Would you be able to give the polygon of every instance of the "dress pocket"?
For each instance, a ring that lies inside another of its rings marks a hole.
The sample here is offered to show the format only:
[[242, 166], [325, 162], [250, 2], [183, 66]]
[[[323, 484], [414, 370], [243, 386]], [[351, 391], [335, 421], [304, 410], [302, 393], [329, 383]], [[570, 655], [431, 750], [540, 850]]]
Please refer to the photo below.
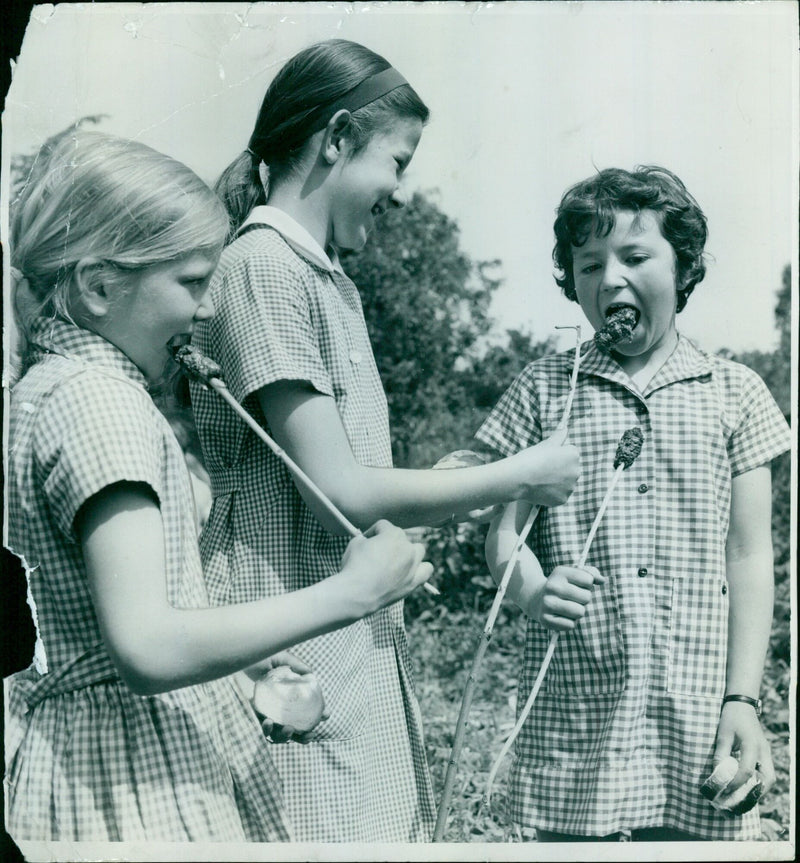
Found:
[[687, 577], [673, 579], [670, 621], [667, 689], [673, 693], [721, 697], [725, 689], [729, 601], [727, 584], [723, 577]]
[[[616, 582], [611, 578], [596, 590], [579, 625], [574, 630], [560, 634], [549, 672], [543, 683], [543, 689], [554, 694], [604, 695], [620, 693], [624, 690], [627, 666]], [[539, 665], [550, 638], [550, 631], [532, 623], [537, 644], [535, 648]], [[538, 664], [533, 668], [526, 662], [526, 673], [534, 672], [531, 684], [538, 670]]]
[[369, 624], [364, 620], [360, 620], [355, 623], [343, 628], [307, 641], [290, 650], [314, 670], [319, 680], [329, 717], [314, 728], [308, 735], [308, 740], [346, 740], [358, 737], [365, 733], [370, 714], [370, 695], [372, 687], [368, 679], [371, 644]]

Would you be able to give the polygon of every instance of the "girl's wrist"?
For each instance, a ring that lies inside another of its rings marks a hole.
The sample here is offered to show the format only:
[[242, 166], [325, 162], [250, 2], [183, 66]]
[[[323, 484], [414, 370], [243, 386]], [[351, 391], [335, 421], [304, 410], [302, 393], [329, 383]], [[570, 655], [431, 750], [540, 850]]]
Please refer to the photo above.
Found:
[[762, 713], [762, 702], [760, 698], [750, 696], [738, 693], [729, 693], [724, 696], [722, 702], [723, 707], [729, 703], [748, 705], [754, 709], [756, 716], [760, 717]]
[[538, 623], [544, 625], [542, 620], [543, 614], [543, 602], [545, 583], [530, 589], [525, 607], [526, 614]]
[[349, 564], [345, 563], [340, 570], [314, 586], [320, 589], [318, 604], [321, 612], [334, 627], [347, 626], [370, 614], [375, 610], [367, 600], [369, 594], [363, 590], [363, 580], [355, 576], [351, 569]]
[[[535, 465], [531, 466], [531, 460], [535, 457], [531, 450], [535, 448], [528, 448], [494, 463], [501, 471], [498, 481], [498, 502], [530, 500], [534, 497], [541, 483], [537, 482], [531, 482], [530, 476]], [[535, 473], [538, 478], [539, 472], [536, 468]], [[527, 481], [522, 477], [529, 477]]]

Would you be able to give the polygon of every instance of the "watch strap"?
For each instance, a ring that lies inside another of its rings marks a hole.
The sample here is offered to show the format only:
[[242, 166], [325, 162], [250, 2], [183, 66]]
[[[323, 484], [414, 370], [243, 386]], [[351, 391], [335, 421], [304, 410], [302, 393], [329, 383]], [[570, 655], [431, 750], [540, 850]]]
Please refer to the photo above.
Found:
[[739, 694], [730, 694], [724, 696], [722, 701], [723, 705], [729, 702], [740, 702], [750, 704], [755, 710], [757, 716], [761, 717], [762, 707], [762, 700], [743, 695]]

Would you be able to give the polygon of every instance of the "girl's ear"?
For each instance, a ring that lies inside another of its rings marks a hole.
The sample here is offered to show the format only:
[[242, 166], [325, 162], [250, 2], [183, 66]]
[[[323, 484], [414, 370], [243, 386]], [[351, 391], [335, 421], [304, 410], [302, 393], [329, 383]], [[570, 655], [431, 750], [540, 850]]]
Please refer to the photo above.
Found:
[[105, 264], [102, 260], [91, 258], [83, 258], [76, 264], [73, 277], [76, 297], [83, 311], [97, 318], [103, 317], [108, 313], [112, 298], [112, 287], [107, 277]]
[[347, 133], [351, 125], [351, 113], [344, 108], [334, 114], [328, 122], [323, 132], [321, 151], [323, 158], [331, 165], [343, 156], [347, 149], [348, 143]]

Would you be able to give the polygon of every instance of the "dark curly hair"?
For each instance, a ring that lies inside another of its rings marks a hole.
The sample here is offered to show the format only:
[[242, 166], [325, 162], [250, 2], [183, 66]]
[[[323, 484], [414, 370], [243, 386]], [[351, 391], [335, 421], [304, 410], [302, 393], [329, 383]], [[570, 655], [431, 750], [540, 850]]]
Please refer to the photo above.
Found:
[[657, 216], [662, 234], [671, 245], [676, 255], [677, 312], [682, 310], [695, 286], [705, 276], [704, 248], [707, 237], [707, 223], [705, 215], [679, 178], [667, 169], [655, 166], [637, 166], [633, 172], [614, 168], [606, 169], [568, 189], [562, 197], [554, 225], [556, 242], [553, 251], [553, 260], [561, 275], [556, 275], [556, 281], [567, 298], [577, 302], [573, 273], [573, 247], [580, 247], [586, 242], [593, 227], [598, 237], [605, 237], [614, 229], [616, 211], [638, 212], [652, 210]]

